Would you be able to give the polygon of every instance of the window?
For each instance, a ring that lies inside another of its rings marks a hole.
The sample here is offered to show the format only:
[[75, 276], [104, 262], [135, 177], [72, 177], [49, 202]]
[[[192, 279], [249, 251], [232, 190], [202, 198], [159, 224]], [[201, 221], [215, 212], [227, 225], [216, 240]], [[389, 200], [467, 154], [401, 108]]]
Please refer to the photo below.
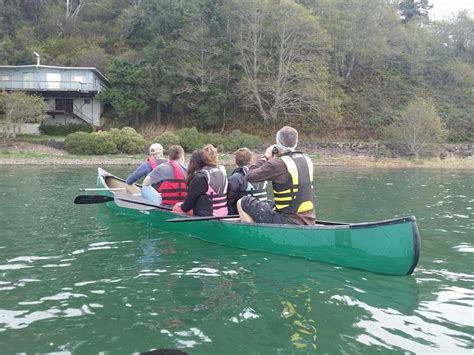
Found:
[[0, 81], [10, 81], [11, 79], [11, 77], [7, 75], [3, 75], [1, 76], [0, 77]]
[[84, 99], [84, 104], [90, 104], [91, 102], [91, 100], [89, 99]]
[[73, 75], [72, 76], [72, 81], [75, 82], [85, 83], [86, 81], [86, 80], [85, 76]]
[[46, 73], [46, 77], [48, 89], [58, 89], [60, 88], [61, 80], [61, 74], [59, 73]]
[[63, 111], [67, 113], [73, 113], [73, 99], [56, 99], [55, 102], [55, 107], [56, 111]]
[[34, 89], [35, 87], [34, 77], [34, 73], [32, 72], [23, 72], [23, 88], [30, 89]]

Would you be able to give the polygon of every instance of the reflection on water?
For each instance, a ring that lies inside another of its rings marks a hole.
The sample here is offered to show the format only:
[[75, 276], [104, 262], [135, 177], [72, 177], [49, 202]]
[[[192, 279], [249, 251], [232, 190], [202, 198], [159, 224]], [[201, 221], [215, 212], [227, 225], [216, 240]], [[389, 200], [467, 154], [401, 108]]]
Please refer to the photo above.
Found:
[[193, 354], [304, 353], [312, 352], [331, 353], [405, 352], [422, 353], [471, 353], [474, 346], [473, 301], [473, 192], [472, 179], [468, 172], [450, 173], [424, 170], [358, 170], [325, 168], [317, 173], [318, 214], [321, 219], [352, 221], [367, 221], [409, 214], [417, 215], [422, 241], [422, 250], [419, 266], [412, 277], [389, 277], [287, 257], [228, 248], [165, 232], [120, 215], [114, 215], [102, 206], [74, 206], [71, 202], [79, 187], [90, 187], [95, 178], [94, 169], [56, 168], [34, 168], [34, 174], [8, 167], [2, 169], [0, 203], [0, 275], [0, 342], [5, 353], [28, 352], [133, 353], [159, 348], [183, 348]]

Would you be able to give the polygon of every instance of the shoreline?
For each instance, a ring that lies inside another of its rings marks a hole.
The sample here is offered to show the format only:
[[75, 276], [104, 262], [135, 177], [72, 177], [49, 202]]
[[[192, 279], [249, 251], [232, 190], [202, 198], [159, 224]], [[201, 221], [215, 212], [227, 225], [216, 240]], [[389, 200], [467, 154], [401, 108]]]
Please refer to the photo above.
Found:
[[[474, 170], [474, 159], [448, 159], [412, 160], [397, 158], [382, 158], [351, 156], [345, 156], [317, 157], [311, 156], [314, 166], [327, 166], [351, 168], [385, 168], [389, 169], [406, 168], [452, 169], [467, 170]], [[27, 157], [25, 153], [25, 157], [15, 155], [11, 157], [0, 156], [0, 165], [54, 166], [121, 166], [137, 166], [146, 160], [146, 155], [141, 158], [131, 157], [108, 157], [98, 156], [86, 157], [64, 156], [36, 158]], [[220, 164], [227, 166], [233, 166], [234, 162], [230, 159], [221, 159]]]
[[[79, 156], [71, 155], [63, 150], [32, 143], [19, 142], [12, 146], [8, 146], [7, 149], [0, 150], [0, 165], [33, 165], [38, 166], [57, 165], [72, 166], [70, 165], [82, 166], [137, 165], [143, 162], [146, 158], [146, 154], [136, 155], [85, 156]], [[474, 158], [470, 157], [466, 158], [428, 159], [415, 160], [407, 158], [381, 158], [364, 155], [348, 155], [332, 152], [316, 150], [312, 152], [304, 152], [310, 156], [315, 166], [329, 166], [363, 168], [419, 168], [442, 169], [461, 169], [474, 170]], [[220, 164], [228, 166], [234, 166], [233, 155], [225, 153], [221, 155]]]

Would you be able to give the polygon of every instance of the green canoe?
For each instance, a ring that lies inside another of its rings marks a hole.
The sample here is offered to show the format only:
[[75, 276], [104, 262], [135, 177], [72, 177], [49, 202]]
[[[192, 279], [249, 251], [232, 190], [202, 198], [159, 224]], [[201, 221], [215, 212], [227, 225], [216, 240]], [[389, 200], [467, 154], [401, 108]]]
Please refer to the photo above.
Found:
[[[236, 218], [216, 220], [198, 220], [192, 221], [193, 217], [185, 217], [191, 220], [180, 223], [167, 222], [168, 220], [183, 217], [167, 210], [152, 207], [150, 202], [137, 195], [141, 192], [138, 184], [134, 186], [134, 194], [129, 195], [119, 191], [125, 187], [125, 181], [99, 168], [97, 181], [103, 195], [111, 197], [107, 205], [126, 214], [142, 219], [160, 229], [198, 238], [210, 242], [245, 249], [299, 257], [330, 263], [341, 266], [389, 275], [410, 275], [417, 265], [420, 251], [420, 239], [415, 217], [409, 216], [381, 221], [355, 224], [320, 221], [314, 226], [304, 226], [242, 223]], [[130, 196], [125, 203], [117, 196]]]

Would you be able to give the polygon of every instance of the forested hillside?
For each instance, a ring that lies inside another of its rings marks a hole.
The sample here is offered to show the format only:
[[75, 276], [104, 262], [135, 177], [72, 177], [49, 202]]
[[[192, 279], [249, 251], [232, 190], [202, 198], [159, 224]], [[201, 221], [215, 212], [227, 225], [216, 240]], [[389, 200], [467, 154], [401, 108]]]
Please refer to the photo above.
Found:
[[450, 141], [474, 141], [474, 18], [467, 12], [461, 12], [446, 22], [429, 22], [429, 1], [358, 0], [4, 0], [0, 0], [0, 64], [18, 65], [36, 63], [32, 51], [41, 53], [42, 64], [98, 67], [109, 79], [113, 87], [101, 94], [101, 99], [110, 105], [107, 114], [117, 126], [167, 123], [178, 127], [195, 126], [203, 130], [217, 131], [237, 128], [254, 133], [268, 131], [284, 122], [293, 124], [308, 133], [319, 137], [353, 139], [383, 139], [392, 123], [425, 107], [439, 117]]

